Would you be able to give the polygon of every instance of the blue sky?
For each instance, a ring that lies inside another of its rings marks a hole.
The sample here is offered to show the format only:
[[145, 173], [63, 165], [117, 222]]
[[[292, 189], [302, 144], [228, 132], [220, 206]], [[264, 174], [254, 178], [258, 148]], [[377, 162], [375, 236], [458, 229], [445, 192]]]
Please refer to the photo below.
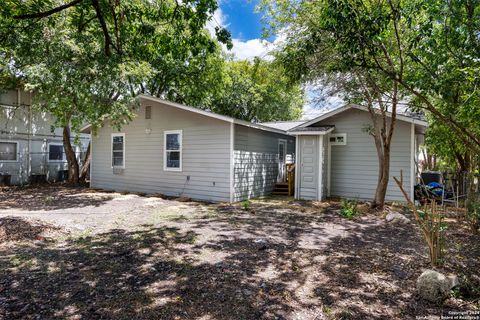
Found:
[[239, 39], [244, 41], [254, 39], [261, 38], [262, 34], [262, 30], [261, 13], [256, 13], [255, 10], [258, 1], [232, 0], [222, 0], [220, 3], [220, 7], [224, 15], [228, 22], [228, 28], [234, 38]]
[[206, 26], [212, 32], [216, 26], [220, 25], [227, 28], [232, 34], [233, 47], [232, 52], [237, 59], [253, 59], [256, 55], [265, 58], [268, 52], [273, 48], [273, 43], [276, 37], [272, 37], [266, 40], [262, 39], [263, 25], [261, 21], [262, 14], [254, 12], [259, 0], [245, 1], [247, 0], [219, 0], [219, 9], [215, 12], [214, 17]]
[[[244, 0], [219, 0], [219, 9], [215, 12], [214, 17], [206, 26], [213, 33], [214, 28], [219, 25], [227, 28], [232, 34], [233, 49], [231, 51], [234, 55], [236, 59], [252, 59], [257, 56], [266, 59], [272, 58], [267, 54], [281, 42], [281, 38], [273, 36], [267, 39], [263, 39], [262, 36], [264, 25], [262, 21], [262, 13], [256, 13], [255, 8], [260, 0], [254, 0], [250, 1]], [[307, 101], [304, 107], [304, 118], [312, 118], [319, 114], [324, 112], [324, 110], [319, 110], [313, 101], [315, 95], [307, 85]], [[334, 105], [339, 103], [338, 98], [331, 101], [326, 102], [327, 106]]]

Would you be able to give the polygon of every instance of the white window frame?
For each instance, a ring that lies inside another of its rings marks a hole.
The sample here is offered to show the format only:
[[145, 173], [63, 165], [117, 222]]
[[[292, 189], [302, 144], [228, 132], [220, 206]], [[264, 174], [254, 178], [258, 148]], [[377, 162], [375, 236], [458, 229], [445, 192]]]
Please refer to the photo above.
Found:
[[[66, 161], [66, 156], [64, 148], [63, 143], [57, 142], [49, 142], [47, 146], [47, 162], [58, 163], [62, 163]], [[58, 145], [62, 146], [63, 150], [62, 155], [62, 160], [50, 160], [49, 156], [50, 154], [50, 147], [51, 145], [60, 146]]]
[[8, 140], [0, 140], [0, 143], [15, 143], [16, 145], [16, 149], [15, 160], [1, 160], [0, 158], [0, 162], [5, 163], [14, 163], [19, 161], [19, 143], [18, 141]]
[[[164, 131], [163, 162], [163, 167], [164, 171], [173, 171], [180, 172], [182, 171], [183, 163], [183, 130], [166, 130], [168, 131]], [[180, 152], [179, 159], [180, 163], [178, 168], [175, 168], [167, 167], [167, 152], [169, 151]], [[168, 150], [166, 149], [167, 145], [167, 135], [170, 134], [178, 134], [179, 136], [180, 147], [179, 150]]]
[[[347, 145], [347, 134], [345, 133], [334, 133], [330, 134], [329, 138], [329, 144], [333, 146], [338, 145]], [[343, 142], [339, 142], [337, 141], [337, 137], [343, 137]], [[335, 137], [336, 142], [331, 142], [330, 139], [333, 137]]]
[[[125, 133], [112, 133], [111, 136], [111, 162], [110, 160], [111, 166], [112, 168], [116, 168], [123, 169], [125, 168], [126, 154], [125, 155], [126, 146]], [[114, 166], [113, 163], [113, 138], [116, 137], [123, 137], [123, 165], [121, 166]]]

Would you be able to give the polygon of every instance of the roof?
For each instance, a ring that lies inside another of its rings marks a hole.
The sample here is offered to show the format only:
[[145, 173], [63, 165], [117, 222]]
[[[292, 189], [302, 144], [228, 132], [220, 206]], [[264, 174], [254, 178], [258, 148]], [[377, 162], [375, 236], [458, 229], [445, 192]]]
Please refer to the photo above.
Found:
[[288, 130], [292, 128], [296, 127], [307, 121], [308, 120], [298, 120], [294, 121], [280, 121], [266, 122], [260, 123], [261, 125], [266, 126], [272, 128], [283, 130], [287, 131]]
[[[271, 127], [234, 118], [222, 115], [209, 111], [203, 110], [198, 108], [187, 106], [182, 104], [176, 103], [163, 99], [143, 94], [138, 96], [138, 98], [160, 103], [172, 107], [187, 111], [205, 116], [227, 122], [257, 129], [281, 134], [288, 135], [286, 130], [279, 129]], [[91, 125], [87, 125], [81, 129], [81, 132], [91, 131], [90, 130]]]
[[291, 129], [289, 132], [295, 135], [308, 135], [315, 134], [324, 135], [334, 130], [334, 126], [332, 125], [329, 125], [325, 126], [305, 127], [299, 127]]
[[[294, 128], [293, 129], [296, 129], [300, 127], [307, 127], [318, 122], [331, 117], [335, 115], [351, 109], [355, 109], [364, 111], [368, 112], [368, 108], [363, 106], [352, 104], [348, 104], [344, 106], [334, 109], [319, 116], [311, 120], [305, 122]], [[405, 114], [401, 114], [397, 113], [396, 119], [407, 122], [426, 127], [429, 126], [427, 122], [414, 116]], [[391, 112], [386, 112], [387, 117], [391, 117]], [[380, 113], [380, 109], [376, 112]], [[292, 128], [291, 130], [288, 131], [292, 133]]]

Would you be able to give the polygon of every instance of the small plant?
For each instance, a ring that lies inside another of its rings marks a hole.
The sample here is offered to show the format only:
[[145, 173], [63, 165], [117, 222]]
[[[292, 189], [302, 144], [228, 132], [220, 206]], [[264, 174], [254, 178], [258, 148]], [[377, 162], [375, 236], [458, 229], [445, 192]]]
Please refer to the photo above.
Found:
[[247, 211], [249, 210], [251, 205], [251, 201], [247, 199], [247, 200], [242, 201], [241, 205], [242, 205], [243, 210]]
[[340, 212], [342, 216], [348, 219], [352, 219], [353, 217], [357, 215], [358, 211], [357, 212], [358, 202], [359, 201], [355, 200], [342, 199], [341, 204], [342, 207]]

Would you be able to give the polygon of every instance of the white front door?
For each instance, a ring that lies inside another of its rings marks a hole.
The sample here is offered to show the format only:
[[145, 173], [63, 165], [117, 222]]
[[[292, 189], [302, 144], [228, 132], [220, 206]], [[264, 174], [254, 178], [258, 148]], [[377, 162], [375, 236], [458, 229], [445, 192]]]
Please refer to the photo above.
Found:
[[286, 155], [287, 141], [285, 140], [279, 139], [278, 142], [278, 174], [277, 181], [280, 182], [285, 182], [286, 180]]
[[308, 200], [317, 200], [318, 196], [318, 136], [301, 136], [296, 140], [299, 145], [299, 150], [300, 154], [299, 161], [300, 166], [299, 171], [299, 194], [298, 198]]

